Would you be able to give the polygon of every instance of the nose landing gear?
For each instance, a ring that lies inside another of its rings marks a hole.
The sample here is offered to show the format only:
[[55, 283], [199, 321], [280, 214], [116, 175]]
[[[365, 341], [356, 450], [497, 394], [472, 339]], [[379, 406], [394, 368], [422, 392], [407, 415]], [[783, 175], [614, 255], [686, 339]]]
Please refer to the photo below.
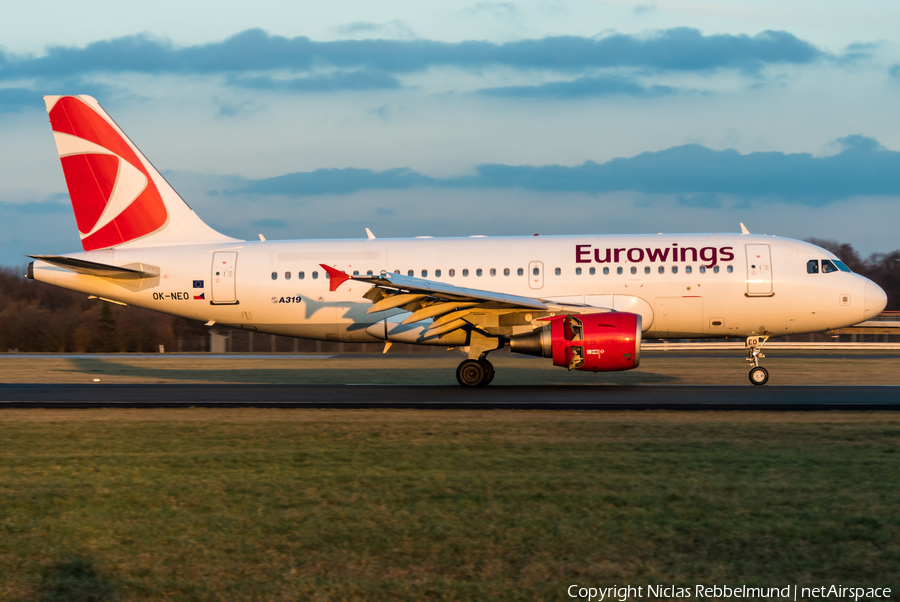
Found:
[[765, 385], [769, 376], [767, 370], [759, 365], [759, 360], [766, 357], [762, 352], [762, 348], [769, 338], [768, 336], [751, 336], [746, 339], [746, 346], [748, 353], [747, 361], [751, 363], [751, 369], [749, 373], [749, 380], [754, 385]]

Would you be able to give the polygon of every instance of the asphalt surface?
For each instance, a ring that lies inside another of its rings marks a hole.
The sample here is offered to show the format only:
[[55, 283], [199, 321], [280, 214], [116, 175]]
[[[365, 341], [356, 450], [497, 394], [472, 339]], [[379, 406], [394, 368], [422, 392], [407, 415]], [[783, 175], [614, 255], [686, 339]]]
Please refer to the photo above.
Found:
[[491, 386], [475, 389], [465, 389], [455, 386], [389, 385], [148, 384], [4, 384], [0, 386], [0, 408], [123, 408], [231, 407], [302, 408], [509, 409], [574, 410], [643, 410], [658, 409], [681, 410], [900, 410], [900, 386], [608, 386]]

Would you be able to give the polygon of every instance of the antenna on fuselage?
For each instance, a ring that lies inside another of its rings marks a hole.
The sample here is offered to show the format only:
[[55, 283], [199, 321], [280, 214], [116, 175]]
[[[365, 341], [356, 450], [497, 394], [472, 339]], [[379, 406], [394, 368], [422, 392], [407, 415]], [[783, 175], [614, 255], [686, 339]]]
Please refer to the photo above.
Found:
[[750, 234], [749, 230], [748, 230], [744, 224], [745, 223], [740, 223], [740, 224], [742, 235], [745, 235]]

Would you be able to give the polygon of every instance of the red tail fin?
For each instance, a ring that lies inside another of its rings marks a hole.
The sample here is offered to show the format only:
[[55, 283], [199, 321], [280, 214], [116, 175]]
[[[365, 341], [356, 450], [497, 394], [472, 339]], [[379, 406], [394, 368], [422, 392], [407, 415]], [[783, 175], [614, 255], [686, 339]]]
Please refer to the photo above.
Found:
[[45, 99], [83, 246], [86, 251], [117, 246], [135, 241], [142, 245], [178, 244], [233, 240], [214, 231], [201, 221], [124, 134], [94, 99], [86, 96], [49, 96]]

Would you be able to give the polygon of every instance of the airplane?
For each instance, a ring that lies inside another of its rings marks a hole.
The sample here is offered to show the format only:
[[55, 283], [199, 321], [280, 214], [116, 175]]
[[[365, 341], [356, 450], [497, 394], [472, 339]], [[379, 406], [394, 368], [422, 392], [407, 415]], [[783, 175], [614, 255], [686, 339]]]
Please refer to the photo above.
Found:
[[553, 236], [378, 239], [367, 229], [366, 240], [243, 241], [217, 232], [201, 220], [91, 96], [45, 96], [45, 101], [84, 251], [63, 255], [33, 255], [26, 277], [114, 303], [126, 304], [214, 324], [303, 339], [355, 342], [403, 343], [461, 348], [468, 356], [456, 370], [457, 381], [466, 388], [488, 385], [496, 373], [487, 355], [498, 348], [551, 359], [554, 366], [598, 373], [639, 367], [644, 339], [744, 337], [751, 384], [764, 385], [770, 375], [760, 364], [763, 346], [770, 336], [817, 332], [853, 325], [882, 313], [888, 299], [874, 282], [850, 271], [833, 253], [807, 242], [749, 233], [742, 223], [740, 234], [668, 234], [613, 236]]

